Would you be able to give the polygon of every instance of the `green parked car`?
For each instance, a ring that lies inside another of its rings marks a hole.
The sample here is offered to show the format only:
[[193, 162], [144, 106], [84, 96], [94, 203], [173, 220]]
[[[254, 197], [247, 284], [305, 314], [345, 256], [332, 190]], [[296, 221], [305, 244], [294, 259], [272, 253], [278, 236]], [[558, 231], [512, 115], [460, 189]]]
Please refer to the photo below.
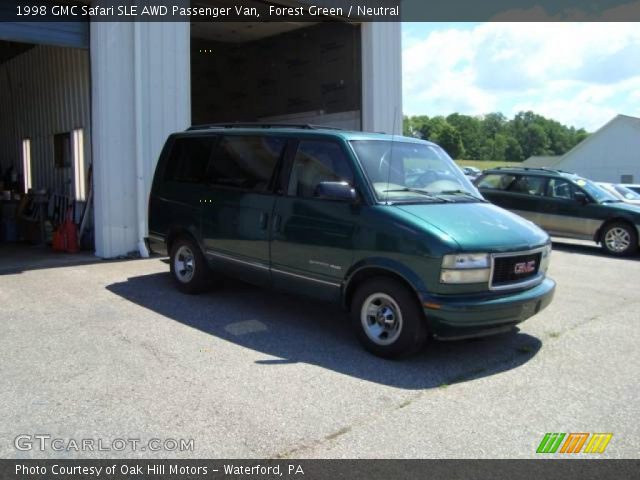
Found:
[[152, 251], [170, 256], [170, 269], [178, 289], [189, 294], [206, 290], [212, 277], [227, 275], [259, 285], [342, 304], [349, 311], [360, 340], [369, 351], [384, 357], [395, 357], [417, 351], [428, 338], [458, 339], [504, 332], [545, 308], [551, 302], [556, 284], [546, 276], [551, 250], [549, 235], [531, 223], [486, 201], [440, 146], [418, 139], [300, 125], [233, 124], [195, 127], [169, 136], [157, 165], [149, 203], [149, 246]]
[[519, 168], [509, 167], [487, 170], [476, 180], [476, 184], [486, 198], [497, 205], [516, 213], [529, 220], [555, 236], [594, 241], [600, 244], [606, 253], [616, 256], [628, 256], [637, 251], [640, 226], [640, 207], [625, 203], [611, 193], [594, 182], [571, 173], [543, 168]]

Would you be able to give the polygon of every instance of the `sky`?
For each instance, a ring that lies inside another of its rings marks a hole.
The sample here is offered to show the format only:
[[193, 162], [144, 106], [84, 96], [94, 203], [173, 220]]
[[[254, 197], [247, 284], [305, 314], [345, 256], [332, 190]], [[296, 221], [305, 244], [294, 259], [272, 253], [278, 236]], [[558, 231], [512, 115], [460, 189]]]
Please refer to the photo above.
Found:
[[510, 118], [517, 112], [529, 110], [557, 120], [566, 125], [593, 131], [619, 113], [640, 117], [640, 25], [632, 23], [402, 23], [403, 71], [403, 103], [405, 115], [446, 115], [456, 112], [471, 115], [479, 115], [498, 111]]

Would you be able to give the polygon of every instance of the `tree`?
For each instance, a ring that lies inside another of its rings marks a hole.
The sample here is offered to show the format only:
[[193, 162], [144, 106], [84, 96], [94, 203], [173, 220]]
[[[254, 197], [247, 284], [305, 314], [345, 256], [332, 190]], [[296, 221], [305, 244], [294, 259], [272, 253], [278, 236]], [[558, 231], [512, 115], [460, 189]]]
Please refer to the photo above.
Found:
[[543, 127], [538, 124], [534, 123], [526, 126], [523, 132], [523, 137], [520, 142], [524, 158], [536, 155], [544, 155], [549, 153], [549, 139]]
[[410, 116], [403, 115], [403, 135], [406, 136], [414, 136], [412, 127], [413, 123], [413, 117], [408, 117]]
[[446, 117], [447, 123], [456, 128], [459, 132], [464, 149], [466, 158], [471, 159], [480, 159], [483, 142], [482, 127], [481, 120], [475, 117], [455, 113]]
[[508, 121], [506, 117], [501, 113], [498, 112], [494, 113], [490, 113], [484, 116], [482, 123], [484, 137], [495, 138], [499, 134], [503, 134], [506, 129]]
[[460, 133], [456, 128], [446, 122], [440, 130], [438, 135], [437, 142], [451, 157], [455, 159], [462, 158], [464, 150], [462, 139]]
[[562, 155], [586, 138], [589, 134], [585, 130], [566, 126], [555, 120], [544, 117], [531, 111], [517, 113], [510, 121], [502, 113], [496, 112], [477, 117], [455, 113], [445, 117], [441, 116], [431, 117], [424, 115], [404, 117], [403, 130], [405, 134], [439, 143], [454, 157], [472, 159], [521, 161], [532, 155]]
[[516, 162], [520, 162], [524, 160], [523, 151], [519, 143], [516, 138], [510, 136], [506, 138], [505, 159], [507, 161]]

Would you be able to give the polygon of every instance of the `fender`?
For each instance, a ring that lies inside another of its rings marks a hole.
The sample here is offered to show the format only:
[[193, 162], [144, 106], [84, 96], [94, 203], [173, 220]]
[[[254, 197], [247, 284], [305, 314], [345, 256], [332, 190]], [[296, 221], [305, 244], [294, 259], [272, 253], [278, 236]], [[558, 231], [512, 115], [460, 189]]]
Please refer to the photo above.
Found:
[[625, 213], [612, 212], [603, 220], [600, 226], [596, 232], [594, 236], [594, 242], [600, 242], [604, 227], [608, 224], [612, 222], [620, 221], [628, 223], [635, 227], [638, 237], [640, 237], [640, 224], [636, 223], [636, 221], [633, 216]]
[[352, 265], [346, 275], [343, 284], [342, 291], [343, 303], [346, 299], [346, 293], [348, 292], [352, 279], [360, 272], [369, 268], [375, 268], [387, 271], [391, 273], [399, 276], [409, 284], [416, 293], [428, 291], [427, 287], [423, 280], [418, 274], [401, 262], [392, 259], [381, 257], [370, 257], [361, 260]]
[[199, 226], [192, 223], [184, 225], [176, 224], [172, 224], [169, 228], [167, 234], [165, 238], [165, 242], [167, 246], [168, 254], [171, 254], [169, 244], [169, 239], [173, 237], [178, 236], [182, 234], [189, 234], [196, 242], [203, 253], [205, 252], [202, 238], [201, 238]]

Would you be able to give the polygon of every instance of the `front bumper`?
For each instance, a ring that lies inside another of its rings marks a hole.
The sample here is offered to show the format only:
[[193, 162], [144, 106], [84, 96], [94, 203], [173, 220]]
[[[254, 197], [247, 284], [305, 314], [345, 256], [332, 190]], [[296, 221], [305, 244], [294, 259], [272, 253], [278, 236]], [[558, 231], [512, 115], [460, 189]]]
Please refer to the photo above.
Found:
[[421, 294], [422, 303], [431, 332], [436, 338], [447, 340], [484, 336], [503, 332], [534, 315], [548, 306], [552, 300], [555, 290], [555, 283], [552, 279], [546, 278], [538, 285], [526, 290], [500, 294], [487, 294], [463, 296], [439, 296], [426, 293]]

